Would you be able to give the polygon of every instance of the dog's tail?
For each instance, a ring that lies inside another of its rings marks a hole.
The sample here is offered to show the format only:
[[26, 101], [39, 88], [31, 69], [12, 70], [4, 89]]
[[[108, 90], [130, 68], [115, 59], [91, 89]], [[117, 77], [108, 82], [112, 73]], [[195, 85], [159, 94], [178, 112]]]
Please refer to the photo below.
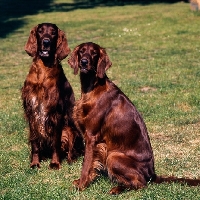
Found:
[[200, 186], [200, 179], [196, 179], [184, 178], [180, 178], [173, 176], [157, 176], [157, 174], [155, 178], [152, 182], [159, 184], [162, 183], [172, 183], [172, 182], [176, 183], [187, 184], [189, 186]]

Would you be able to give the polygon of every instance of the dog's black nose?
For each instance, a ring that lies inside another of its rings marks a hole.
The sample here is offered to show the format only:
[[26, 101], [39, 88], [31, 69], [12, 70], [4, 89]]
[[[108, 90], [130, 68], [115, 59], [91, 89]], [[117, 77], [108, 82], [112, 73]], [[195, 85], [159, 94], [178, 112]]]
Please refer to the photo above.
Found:
[[86, 59], [81, 59], [81, 65], [83, 66], [87, 66], [88, 64], [88, 60]]
[[48, 39], [44, 39], [43, 42], [44, 47], [49, 47], [50, 45], [50, 40]]

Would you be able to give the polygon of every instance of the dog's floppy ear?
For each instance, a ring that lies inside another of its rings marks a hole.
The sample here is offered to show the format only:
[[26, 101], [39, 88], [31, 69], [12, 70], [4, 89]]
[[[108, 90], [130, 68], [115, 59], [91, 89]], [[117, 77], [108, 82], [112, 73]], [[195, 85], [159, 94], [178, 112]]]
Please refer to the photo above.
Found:
[[69, 49], [67, 39], [65, 34], [62, 30], [58, 29], [58, 34], [57, 47], [56, 54], [58, 59], [61, 60], [62, 60], [67, 57], [70, 52], [70, 47]]
[[75, 47], [75, 48], [71, 54], [68, 60], [68, 65], [69, 63], [70, 67], [74, 69], [74, 74], [76, 75], [78, 72], [79, 67], [78, 64], [78, 54], [77, 53], [79, 49], [79, 46]]
[[30, 34], [27, 42], [25, 46], [25, 50], [29, 56], [34, 57], [36, 55], [37, 51], [37, 44], [36, 33], [38, 25], [34, 27], [30, 32]]
[[105, 74], [105, 71], [109, 68], [111, 67], [112, 63], [109, 58], [104, 48], [100, 48], [100, 55], [99, 60], [97, 66], [97, 75], [99, 78], [103, 78]]

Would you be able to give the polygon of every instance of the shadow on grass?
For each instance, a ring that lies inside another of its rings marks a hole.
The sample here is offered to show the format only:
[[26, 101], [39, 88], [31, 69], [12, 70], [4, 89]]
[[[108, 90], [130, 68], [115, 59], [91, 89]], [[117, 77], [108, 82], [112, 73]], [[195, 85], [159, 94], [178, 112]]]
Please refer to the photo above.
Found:
[[[66, 11], [66, 12], [78, 9], [81, 9], [94, 8], [98, 6], [116, 6], [135, 5], [141, 5], [143, 6], [158, 3], [166, 3], [168, 4], [180, 2], [180, 0], [140, 0], [142, 1], [134, 0], [74, 0], [73, 3], [59, 3], [53, 4], [51, 8], [53, 12], [54, 11]], [[184, 0], [181, 2], [188, 2], [188, 0]]]
[[56, 3], [56, 1], [52, 0], [0, 0], [0, 28], [1, 26], [0, 37], [2, 38], [6, 37], [6, 35], [16, 30], [21, 27], [26, 23], [22, 18], [24, 16], [29, 15], [33, 15], [40, 12], [51, 12], [62, 11], [66, 12], [78, 9], [82, 9], [93, 8], [97, 6], [116, 6], [133, 5], [137, 4], [142, 5], [146, 5], [156, 3], [174, 3], [179, 1], [171, 0], [161, 0], [163, 1], [155, 0], [151, 0], [153, 1], [147, 0], [138, 1], [136, 0], [74, 0], [73, 3]]
[[22, 17], [26, 15], [32, 15], [37, 13], [41, 11], [45, 11], [48, 10], [49, 7], [52, 0], [5, 0], [0, 0], [0, 25], [1, 29], [0, 33], [0, 37], [6, 37], [6, 35], [10, 33], [24, 25], [26, 23], [23, 19], [19, 19]]

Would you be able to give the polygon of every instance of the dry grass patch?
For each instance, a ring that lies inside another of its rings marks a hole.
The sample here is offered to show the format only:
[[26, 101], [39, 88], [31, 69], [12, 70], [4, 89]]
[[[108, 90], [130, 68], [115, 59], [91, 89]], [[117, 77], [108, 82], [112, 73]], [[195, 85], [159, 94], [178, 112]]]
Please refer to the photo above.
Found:
[[164, 127], [153, 127], [155, 128], [150, 134], [154, 152], [156, 163], [156, 168], [159, 174], [176, 175], [181, 177], [200, 178], [200, 170], [198, 166], [198, 163], [200, 159], [200, 146], [199, 148], [200, 140], [200, 122], [195, 124], [190, 124], [183, 126], [177, 127], [173, 125], [168, 125]]

